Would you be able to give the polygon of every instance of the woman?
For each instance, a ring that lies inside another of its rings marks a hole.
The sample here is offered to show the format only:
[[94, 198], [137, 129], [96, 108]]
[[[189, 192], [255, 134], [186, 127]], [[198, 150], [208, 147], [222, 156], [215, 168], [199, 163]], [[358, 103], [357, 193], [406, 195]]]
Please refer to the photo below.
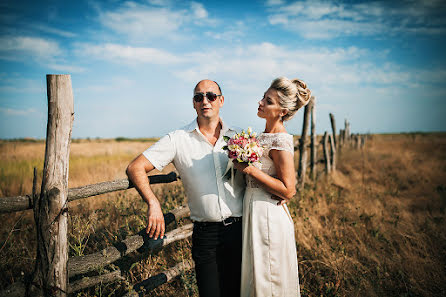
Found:
[[300, 296], [296, 247], [294, 233], [294, 225], [286, 204], [296, 194], [295, 185], [296, 181], [293, 155], [294, 153], [293, 137], [285, 131], [284, 122], [290, 119], [296, 112], [300, 108], [309, 102], [311, 93], [304, 82], [298, 79], [291, 80], [281, 77], [274, 80], [259, 103], [257, 115], [266, 120], [265, 131], [256, 138], [264, 148], [263, 155], [258, 163], [249, 166], [243, 163], [234, 162], [235, 168], [244, 172], [247, 176], [247, 187], [244, 198], [243, 225], [243, 247], [241, 293], [242, 297], [259, 296]]

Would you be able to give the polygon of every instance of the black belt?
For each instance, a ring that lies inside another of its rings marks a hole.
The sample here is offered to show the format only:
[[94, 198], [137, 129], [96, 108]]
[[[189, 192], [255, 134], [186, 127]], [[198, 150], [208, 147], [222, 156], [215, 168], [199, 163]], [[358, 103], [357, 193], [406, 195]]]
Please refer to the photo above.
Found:
[[229, 217], [219, 222], [203, 222], [195, 221], [194, 224], [205, 226], [217, 225], [222, 224], [223, 226], [227, 226], [237, 222], [241, 222], [242, 221], [242, 217]]

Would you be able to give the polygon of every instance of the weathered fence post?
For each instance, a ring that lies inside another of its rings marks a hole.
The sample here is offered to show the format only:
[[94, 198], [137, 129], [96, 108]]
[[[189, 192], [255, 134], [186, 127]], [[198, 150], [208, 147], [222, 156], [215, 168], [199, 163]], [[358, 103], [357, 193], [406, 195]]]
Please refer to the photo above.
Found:
[[325, 161], [325, 170], [327, 174], [331, 172], [331, 166], [330, 157], [328, 151], [328, 139], [329, 137], [327, 132], [325, 131], [323, 138], [323, 149]]
[[366, 135], [361, 135], [361, 143], [360, 147], [361, 149], [364, 148], [365, 145]]
[[336, 128], [336, 124], [334, 115], [331, 113], [329, 113], [330, 120], [332, 129], [332, 134], [335, 147], [337, 147], [338, 143], [336, 131], [337, 131]]
[[314, 97], [311, 97], [309, 103], [305, 106], [303, 124], [301, 137], [299, 145], [299, 152], [300, 150], [299, 159], [299, 166], [298, 170], [299, 186], [302, 189], [305, 183], [305, 179], [307, 163], [307, 139], [308, 129], [310, 117], [310, 108], [311, 110], [313, 100], [311, 99]]
[[40, 197], [37, 197], [34, 207], [34, 214], [37, 232], [37, 250], [35, 271], [32, 277], [32, 283], [29, 287], [28, 295], [61, 296], [67, 296], [68, 275], [67, 266], [68, 255], [67, 248], [67, 203], [69, 158], [71, 135], [74, 111], [73, 110], [73, 96], [70, 75], [47, 75], [48, 115], [45, 156], [41, 192]]
[[331, 167], [331, 171], [335, 171], [336, 169], [336, 146], [334, 142], [334, 137], [330, 134], [329, 133], [330, 150], [331, 154], [330, 155]]
[[349, 146], [350, 144], [350, 140], [351, 142], [350, 135], [350, 124], [347, 120], [346, 118], [345, 120], [345, 124], [344, 122], [345, 128], [344, 133], [345, 133], [344, 138], [345, 144], [346, 142]]
[[359, 134], [355, 134], [356, 138], [356, 143], [355, 141], [356, 147], [356, 149], [360, 149], [361, 141], [361, 135]]
[[315, 129], [316, 123], [316, 99], [314, 96], [310, 98], [313, 102], [312, 101], [311, 116], [311, 145], [310, 154], [311, 152], [310, 161], [311, 177], [314, 181], [316, 177], [317, 150], [317, 137]]
[[342, 147], [344, 144], [345, 132], [344, 134], [345, 130], [341, 129], [340, 128], [339, 139], [339, 148], [343, 148]]

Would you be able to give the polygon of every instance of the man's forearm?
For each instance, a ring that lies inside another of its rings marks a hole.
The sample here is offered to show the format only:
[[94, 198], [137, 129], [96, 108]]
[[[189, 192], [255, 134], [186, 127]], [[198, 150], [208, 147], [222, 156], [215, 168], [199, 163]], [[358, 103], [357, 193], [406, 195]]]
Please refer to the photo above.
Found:
[[160, 204], [158, 200], [154, 194], [151, 188], [149, 181], [147, 177], [147, 172], [150, 172], [154, 168], [143, 156], [139, 156], [129, 165], [126, 172], [131, 182], [132, 181], [143, 200], [148, 204], [148, 221], [146, 229], [146, 233], [149, 234], [149, 237], [154, 237], [155, 241], [160, 235], [161, 239], [164, 235], [165, 230], [164, 219]]
[[146, 172], [143, 170], [134, 170], [130, 172], [129, 173], [129, 178], [135, 186], [135, 187], [142, 198], [149, 206], [155, 202], [158, 202], [158, 200], [154, 194], [151, 188]]

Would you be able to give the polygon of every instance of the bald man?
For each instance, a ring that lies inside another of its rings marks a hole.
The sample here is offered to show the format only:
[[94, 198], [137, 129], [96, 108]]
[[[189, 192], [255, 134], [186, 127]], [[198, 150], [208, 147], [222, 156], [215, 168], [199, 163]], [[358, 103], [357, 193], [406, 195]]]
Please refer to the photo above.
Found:
[[195, 264], [197, 283], [201, 297], [240, 296], [242, 233], [242, 202], [245, 186], [242, 174], [236, 173], [232, 183], [224, 176], [230, 164], [226, 152], [221, 148], [226, 145], [223, 136], [233, 136], [237, 131], [224, 123], [219, 114], [225, 99], [218, 84], [210, 80], [202, 80], [194, 87], [193, 104], [197, 117], [190, 124], [166, 135], [131, 162], [127, 169], [127, 174], [148, 206], [148, 221], [146, 231], [150, 237], [156, 239], [164, 236], [165, 226], [159, 200], [152, 192], [146, 174], [155, 168], [161, 171], [166, 165], [172, 162], [180, 174], [187, 196], [192, 220], [194, 224], [192, 239], [192, 254]]

